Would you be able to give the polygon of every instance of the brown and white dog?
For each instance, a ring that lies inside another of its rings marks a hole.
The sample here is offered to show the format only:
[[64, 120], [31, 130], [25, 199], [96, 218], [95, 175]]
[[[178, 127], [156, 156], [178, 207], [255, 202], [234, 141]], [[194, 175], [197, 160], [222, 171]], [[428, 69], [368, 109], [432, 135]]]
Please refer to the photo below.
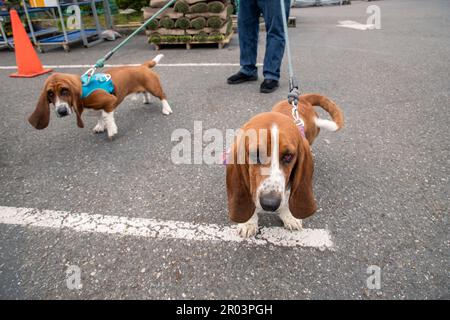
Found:
[[131, 67], [118, 67], [105, 70], [105, 73], [110, 75], [114, 86], [114, 93], [111, 94], [103, 90], [97, 90], [93, 92], [85, 98], [81, 98], [82, 94], [82, 84], [80, 76], [71, 74], [56, 73], [50, 76], [46, 81], [35, 110], [30, 116], [28, 120], [32, 126], [38, 129], [43, 129], [48, 126], [50, 119], [50, 107], [60, 117], [69, 115], [75, 112], [77, 119], [77, 126], [83, 129], [84, 125], [81, 116], [85, 108], [98, 111], [98, 124], [92, 129], [96, 133], [107, 131], [108, 138], [112, 138], [118, 131], [114, 118], [114, 112], [121, 102], [129, 95], [133, 93], [144, 93], [144, 103], [149, 103], [149, 93], [161, 100], [162, 104], [162, 114], [169, 115], [172, 111], [161, 85], [159, 75], [150, 69], [155, 66], [164, 55], [160, 54], [153, 59], [146, 62], [139, 66]]
[[[314, 167], [313, 158], [310, 147], [322, 128], [332, 131], [336, 131], [343, 127], [344, 121], [341, 109], [331, 100], [323, 96], [315, 94], [307, 94], [300, 97], [298, 106], [299, 114], [304, 122], [304, 137], [295, 122], [292, 113], [292, 107], [287, 100], [280, 102], [274, 106], [271, 112], [258, 114], [243, 126], [232, 147], [227, 161], [226, 176], [229, 215], [232, 221], [239, 223], [237, 232], [243, 237], [249, 237], [255, 235], [258, 230], [258, 211], [277, 212], [287, 229], [299, 231], [302, 227], [302, 219], [312, 215], [317, 210], [313, 192], [313, 175]], [[320, 106], [329, 113], [333, 121], [319, 118], [313, 106]], [[248, 132], [257, 132], [253, 143]]]

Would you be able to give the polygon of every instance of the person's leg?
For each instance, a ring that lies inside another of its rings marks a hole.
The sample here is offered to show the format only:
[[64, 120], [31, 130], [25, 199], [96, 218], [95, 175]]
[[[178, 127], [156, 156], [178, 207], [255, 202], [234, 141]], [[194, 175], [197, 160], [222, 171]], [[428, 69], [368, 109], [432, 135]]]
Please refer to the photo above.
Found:
[[257, 69], [256, 64], [258, 43], [260, 10], [258, 6], [258, 0], [244, 0], [239, 2], [238, 23], [238, 27], [240, 51], [240, 58], [241, 72], [249, 76], [257, 76]]
[[[281, 5], [279, 0], [266, 1], [264, 0], [258, 0], [259, 7], [263, 13], [266, 29], [267, 36], [266, 37], [266, 48], [264, 62], [263, 74], [265, 79], [278, 81], [280, 77], [280, 68], [284, 54], [285, 42], [281, 9]], [[290, 0], [284, 0], [286, 11], [286, 17], [289, 17], [290, 5]]]

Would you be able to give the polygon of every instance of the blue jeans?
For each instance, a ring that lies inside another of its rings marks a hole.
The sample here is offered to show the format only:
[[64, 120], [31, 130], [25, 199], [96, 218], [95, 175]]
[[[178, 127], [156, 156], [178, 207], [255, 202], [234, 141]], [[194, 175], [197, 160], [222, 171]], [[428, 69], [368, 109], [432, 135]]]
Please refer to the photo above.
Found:
[[[279, 80], [280, 76], [280, 67], [284, 53], [285, 43], [280, 1], [278, 0], [241, 0], [239, 4], [238, 21], [238, 27], [240, 47], [240, 58], [241, 72], [249, 76], [257, 75], [257, 69], [256, 65], [259, 30], [259, 19], [261, 12], [264, 18], [267, 35], [266, 38], [266, 47], [264, 61], [263, 74], [265, 79]], [[286, 17], [289, 17], [290, 5], [290, 0], [284, 0], [286, 9]]]

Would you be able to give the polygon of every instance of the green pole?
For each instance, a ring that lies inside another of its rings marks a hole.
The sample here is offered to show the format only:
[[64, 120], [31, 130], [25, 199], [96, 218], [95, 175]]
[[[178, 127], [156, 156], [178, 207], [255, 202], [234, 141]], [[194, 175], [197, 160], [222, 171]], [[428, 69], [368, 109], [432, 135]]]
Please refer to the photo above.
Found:
[[156, 18], [174, 3], [177, 0], [171, 0], [159, 10], [141, 26], [132, 33], [120, 43], [110, 51], [102, 58], [98, 60], [94, 66], [94, 69], [103, 67], [106, 61], [111, 58], [111, 56], [121, 48], [132, 38], [140, 32], [152, 21]]

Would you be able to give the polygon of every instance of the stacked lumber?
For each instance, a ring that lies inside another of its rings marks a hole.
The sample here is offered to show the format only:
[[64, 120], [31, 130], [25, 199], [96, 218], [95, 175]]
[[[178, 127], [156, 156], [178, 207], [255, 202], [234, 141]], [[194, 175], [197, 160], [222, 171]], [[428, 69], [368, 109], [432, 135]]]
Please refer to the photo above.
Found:
[[[218, 43], [220, 44], [229, 39], [233, 31], [231, 15], [233, 11], [233, 6], [229, 0], [177, 0], [175, 4], [150, 23], [147, 28], [147, 34], [150, 42], [158, 46], [161, 44], [180, 43]], [[154, 15], [160, 8], [167, 4], [168, 0], [150, 0], [149, 7], [143, 8], [144, 19], [148, 19]]]

